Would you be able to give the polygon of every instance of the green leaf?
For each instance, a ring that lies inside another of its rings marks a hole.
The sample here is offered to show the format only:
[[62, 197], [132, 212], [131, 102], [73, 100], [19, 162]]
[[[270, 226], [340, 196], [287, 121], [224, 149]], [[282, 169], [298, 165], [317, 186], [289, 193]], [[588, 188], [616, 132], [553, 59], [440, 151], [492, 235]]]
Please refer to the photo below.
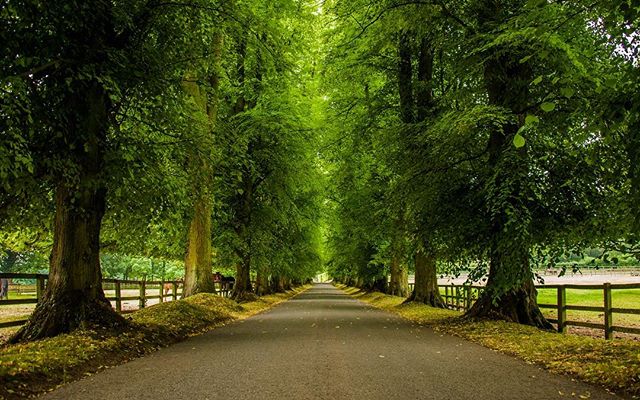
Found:
[[571, 98], [574, 95], [575, 91], [573, 88], [567, 87], [565, 88], [561, 88], [560, 91], [561, 95], [567, 98]]
[[532, 83], [533, 85], [537, 85], [541, 83], [543, 79], [543, 77], [541, 76], [539, 76], [533, 80]]
[[516, 148], [522, 148], [525, 144], [525, 138], [518, 133], [514, 136], [513, 143]]
[[525, 121], [525, 125], [530, 125], [535, 123], [539, 123], [539, 119], [537, 116], [530, 114], [526, 116]]
[[524, 57], [518, 62], [522, 64], [527, 62], [528, 60], [532, 58], [532, 55], [529, 55]]
[[550, 112], [554, 110], [556, 105], [554, 104], [556, 103], [546, 102], [545, 102], [540, 105], [540, 107], [541, 109], [546, 112]]

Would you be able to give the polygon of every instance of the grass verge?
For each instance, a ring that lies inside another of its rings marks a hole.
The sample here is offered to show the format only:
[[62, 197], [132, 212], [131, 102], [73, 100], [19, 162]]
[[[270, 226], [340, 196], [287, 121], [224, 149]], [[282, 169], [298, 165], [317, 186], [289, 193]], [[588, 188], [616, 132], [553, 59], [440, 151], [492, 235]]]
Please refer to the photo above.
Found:
[[181, 300], [154, 305], [129, 315], [131, 326], [122, 332], [85, 330], [25, 344], [0, 346], [0, 400], [9, 400], [27, 398], [49, 390], [53, 390], [57, 386], [141, 356], [234, 320], [243, 319], [265, 310], [307, 289], [310, 286], [303, 286], [285, 293], [263, 296], [254, 301], [240, 304], [213, 294], [200, 294]]
[[455, 335], [498, 351], [518, 357], [528, 362], [538, 364], [555, 373], [570, 375], [586, 382], [602, 386], [609, 390], [636, 398], [640, 398], [640, 342], [626, 339], [606, 340], [598, 338], [561, 334], [543, 331], [532, 327], [503, 321], [473, 320], [461, 318], [460, 313], [455, 311], [439, 309], [416, 303], [403, 304], [404, 298], [380, 293], [365, 293], [356, 288], [336, 285], [348, 294], [375, 307], [396, 313], [414, 322], [432, 327], [436, 331]]

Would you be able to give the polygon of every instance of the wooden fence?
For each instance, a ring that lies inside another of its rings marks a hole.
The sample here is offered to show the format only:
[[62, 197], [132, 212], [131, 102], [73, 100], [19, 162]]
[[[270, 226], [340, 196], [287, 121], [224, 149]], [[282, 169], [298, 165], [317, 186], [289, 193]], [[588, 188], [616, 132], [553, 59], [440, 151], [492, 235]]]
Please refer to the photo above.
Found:
[[[640, 284], [616, 284], [604, 283], [606, 284], [594, 285], [566, 284], [562, 285], [537, 285], [537, 289], [556, 289], [557, 293], [555, 304], [538, 304], [540, 308], [557, 310], [557, 318], [548, 318], [549, 321], [557, 325], [558, 332], [566, 334], [568, 326], [584, 327], [603, 330], [606, 339], [612, 339], [614, 332], [640, 334], [640, 328], [615, 325], [613, 323], [613, 314], [640, 315], [640, 308], [626, 308], [612, 307], [612, 297], [616, 289], [638, 289], [638, 296], [640, 300]], [[469, 309], [477, 299], [484, 287], [469, 285], [438, 285], [447, 307], [454, 310], [465, 311]], [[603, 294], [603, 306], [572, 305], [567, 303], [566, 294], [566, 289], [589, 290], [601, 290]], [[603, 314], [602, 323], [597, 323], [581, 321], [575, 321], [567, 319], [567, 310], [598, 312]], [[413, 284], [408, 284], [412, 290]]]
[[[107, 296], [107, 299], [115, 303], [115, 310], [120, 313], [129, 313], [145, 307], [147, 305], [147, 301], [156, 299], [160, 302], [171, 300], [176, 300], [182, 293], [181, 291], [182, 281], [156, 281], [134, 280], [102, 279], [103, 290], [115, 292], [113, 296]], [[15, 305], [36, 304], [43, 296], [48, 278], [48, 274], [0, 273], [0, 279], [19, 279], [35, 281], [35, 285], [31, 284], [26, 286], [32, 291], [16, 290], [19, 286], [14, 284], [9, 288], [22, 293], [22, 295], [29, 294], [33, 295], [35, 290], [35, 295], [26, 298], [10, 299], [0, 299], [0, 317], [3, 305]], [[7, 321], [0, 321], [0, 328], [22, 325], [28, 320], [24, 319]], [[217, 293], [222, 296], [228, 297], [230, 292], [230, 287], [217, 284]], [[133, 309], [129, 308], [127, 309], [123, 308], [123, 302], [127, 301], [137, 301], [137, 308]], [[132, 296], [122, 292], [128, 290], [136, 290], [137, 294]], [[164, 284], [171, 284], [171, 290], [164, 292]], [[149, 294], [148, 291], [156, 291], [155, 294]]]

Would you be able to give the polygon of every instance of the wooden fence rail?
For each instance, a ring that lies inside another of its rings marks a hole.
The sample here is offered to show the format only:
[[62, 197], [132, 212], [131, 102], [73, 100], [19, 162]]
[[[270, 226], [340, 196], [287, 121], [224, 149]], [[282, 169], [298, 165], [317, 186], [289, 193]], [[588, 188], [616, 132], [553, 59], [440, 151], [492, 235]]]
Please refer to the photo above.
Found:
[[[557, 331], [566, 334], [568, 326], [584, 327], [603, 330], [606, 339], [612, 339], [614, 332], [640, 334], [640, 328], [614, 325], [614, 314], [640, 315], [640, 308], [626, 308], [612, 307], [612, 299], [616, 290], [623, 289], [638, 289], [638, 295], [640, 300], [640, 284], [617, 284], [606, 283], [597, 285], [566, 284], [560, 285], [536, 285], [537, 289], [556, 289], [557, 293], [555, 304], [538, 304], [540, 308], [557, 310], [557, 318], [547, 318], [551, 322], [557, 324]], [[460, 311], [467, 311], [477, 299], [484, 287], [471, 285], [452, 285], [439, 285], [443, 299], [448, 308]], [[588, 306], [567, 304], [566, 289], [587, 290], [601, 290], [603, 294], [603, 306]], [[567, 320], [567, 310], [598, 312], [603, 314], [602, 323]]]
[[[109, 301], [115, 302], [115, 310], [120, 313], [129, 313], [145, 307], [148, 300], [157, 299], [160, 303], [169, 300], [177, 300], [182, 293], [181, 291], [182, 281], [156, 281], [134, 280], [102, 279], [103, 290], [115, 292], [113, 296], [106, 296]], [[30, 284], [31, 293], [35, 290], [35, 296], [27, 298], [7, 299], [0, 299], [0, 317], [3, 305], [15, 305], [36, 304], [43, 296], [48, 278], [48, 274], [0, 273], [0, 279], [13, 279], [34, 280], [36, 285]], [[19, 320], [0, 321], [0, 328], [23, 325], [27, 320], [25, 319], [17, 319]], [[229, 297], [231, 287], [222, 285], [217, 283], [217, 293], [222, 296]], [[128, 301], [138, 301], [138, 309], [127, 309], [123, 308], [123, 302]], [[122, 292], [125, 290], [135, 290], [139, 290], [137, 294], [132, 296]], [[164, 284], [171, 284], [171, 290], [164, 292]], [[152, 290], [157, 290], [157, 294], [148, 294]], [[17, 285], [10, 285], [15, 289]]]

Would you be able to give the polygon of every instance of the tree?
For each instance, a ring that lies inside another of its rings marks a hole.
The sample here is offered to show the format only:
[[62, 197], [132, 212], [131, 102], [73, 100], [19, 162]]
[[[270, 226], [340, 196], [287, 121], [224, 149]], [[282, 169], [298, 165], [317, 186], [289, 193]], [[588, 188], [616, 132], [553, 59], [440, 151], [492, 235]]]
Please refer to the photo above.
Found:
[[[115, 155], [122, 154], [118, 139], [128, 133], [120, 131], [122, 115], [138, 117], [144, 121], [152, 121], [148, 99], [160, 95], [185, 58], [178, 43], [184, 42], [185, 32], [175, 21], [197, 20], [195, 3], [179, 7], [168, 4], [90, 1], [73, 8], [64, 2], [53, 5], [32, 1], [12, 4], [11, 22], [3, 25], [0, 35], [7, 46], [2, 55], [2, 129], [20, 144], [4, 177], [2, 197], [5, 209], [24, 207], [30, 203], [33, 195], [44, 191], [44, 199], [35, 200], [55, 205], [55, 215], [52, 231], [53, 240], [48, 283], [44, 296], [27, 324], [12, 338], [13, 342], [42, 338], [89, 325], [122, 326], [126, 321], [113, 311], [101, 288], [100, 253], [100, 237], [103, 218], [107, 209], [107, 194]], [[167, 61], [174, 62], [175, 69], [166, 68]], [[3, 141], [3, 149], [13, 147]]]

